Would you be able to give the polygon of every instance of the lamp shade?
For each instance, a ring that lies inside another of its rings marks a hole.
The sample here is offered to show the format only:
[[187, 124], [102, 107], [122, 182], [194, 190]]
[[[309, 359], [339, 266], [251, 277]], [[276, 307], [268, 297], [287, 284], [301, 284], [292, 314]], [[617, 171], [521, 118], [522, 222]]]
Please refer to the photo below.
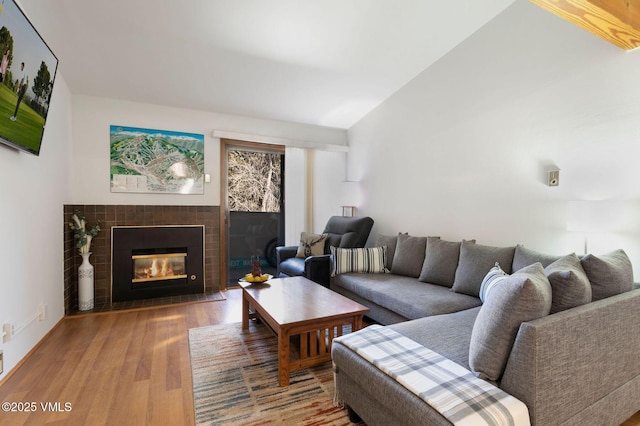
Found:
[[356, 181], [344, 181], [341, 183], [340, 194], [340, 202], [341, 206], [354, 206], [356, 207], [360, 205], [361, 198], [360, 194], [361, 190], [360, 187], [360, 183]]

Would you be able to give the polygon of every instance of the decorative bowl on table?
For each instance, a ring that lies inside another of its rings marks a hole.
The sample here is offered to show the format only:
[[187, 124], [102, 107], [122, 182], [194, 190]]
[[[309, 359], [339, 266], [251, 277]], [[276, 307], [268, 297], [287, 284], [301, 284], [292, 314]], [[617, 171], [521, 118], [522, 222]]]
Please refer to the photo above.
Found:
[[249, 273], [244, 276], [245, 277], [240, 278], [239, 282], [247, 282], [253, 284], [259, 283], [263, 283], [267, 281], [272, 278], [273, 278], [273, 276], [269, 274], [263, 274], [255, 276], [253, 274]]

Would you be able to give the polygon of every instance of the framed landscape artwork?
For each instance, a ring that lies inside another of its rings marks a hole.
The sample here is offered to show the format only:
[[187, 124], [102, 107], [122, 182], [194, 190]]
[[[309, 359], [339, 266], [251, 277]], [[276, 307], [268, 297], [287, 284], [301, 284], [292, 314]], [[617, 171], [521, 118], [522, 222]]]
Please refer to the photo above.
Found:
[[111, 192], [153, 193], [204, 194], [204, 135], [199, 134], [111, 125], [110, 130], [110, 170]]

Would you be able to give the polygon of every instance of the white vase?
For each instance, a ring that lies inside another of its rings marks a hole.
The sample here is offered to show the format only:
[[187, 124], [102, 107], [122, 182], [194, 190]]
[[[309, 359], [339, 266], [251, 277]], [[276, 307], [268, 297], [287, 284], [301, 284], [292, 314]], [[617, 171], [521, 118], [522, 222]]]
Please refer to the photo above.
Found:
[[81, 254], [83, 260], [78, 269], [79, 284], [78, 287], [79, 309], [81, 311], [90, 310], [94, 308], [94, 268], [89, 261], [90, 252]]

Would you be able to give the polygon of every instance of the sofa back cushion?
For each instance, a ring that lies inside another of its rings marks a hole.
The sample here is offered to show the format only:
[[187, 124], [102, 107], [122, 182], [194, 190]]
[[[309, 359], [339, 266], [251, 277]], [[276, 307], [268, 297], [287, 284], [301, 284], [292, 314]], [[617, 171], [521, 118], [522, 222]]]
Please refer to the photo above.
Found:
[[427, 241], [424, 262], [419, 277], [419, 281], [450, 287], [453, 285], [459, 258], [461, 242], [454, 242], [443, 240], [437, 237], [427, 237]]
[[631, 290], [633, 286], [633, 276], [632, 265], [628, 257], [624, 251], [620, 249], [609, 253], [598, 256], [588, 254], [581, 259], [581, 264], [590, 282], [592, 290], [592, 300], [596, 301]]
[[510, 273], [514, 255], [515, 247], [496, 247], [481, 245], [466, 241], [461, 243], [459, 260], [452, 289], [455, 292], [478, 297], [481, 284], [485, 276], [492, 267], [498, 262], [506, 273]]
[[521, 245], [516, 245], [512, 266], [512, 271], [517, 271], [529, 265], [539, 262], [545, 268], [549, 265], [562, 257], [562, 256], [549, 255], [529, 249]]
[[401, 275], [418, 278], [420, 274], [425, 257], [425, 253], [427, 241], [427, 237], [416, 237], [403, 234], [398, 234], [397, 239], [397, 243], [391, 269], [392, 274]]
[[469, 356], [469, 364], [473, 372], [479, 377], [487, 380], [498, 381], [501, 377], [521, 323], [543, 317], [549, 314], [552, 300], [551, 287], [540, 262], [524, 268], [505, 279], [500, 280], [491, 290], [482, 306], [474, 324], [471, 336]]
[[561, 258], [545, 267], [545, 273], [549, 280], [552, 290], [552, 298], [551, 313], [555, 313], [591, 302], [592, 296], [592, 289], [586, 274], [582, 267], [579, 259], [574, 253]]
[[390, 236], [386, 235], [378, 235], [376, 243], [376, 247], [387, 247], [386, 252], [385, 267], [389, 270], [391, 270], [396, 248], [397, 242], [397, 235]]

